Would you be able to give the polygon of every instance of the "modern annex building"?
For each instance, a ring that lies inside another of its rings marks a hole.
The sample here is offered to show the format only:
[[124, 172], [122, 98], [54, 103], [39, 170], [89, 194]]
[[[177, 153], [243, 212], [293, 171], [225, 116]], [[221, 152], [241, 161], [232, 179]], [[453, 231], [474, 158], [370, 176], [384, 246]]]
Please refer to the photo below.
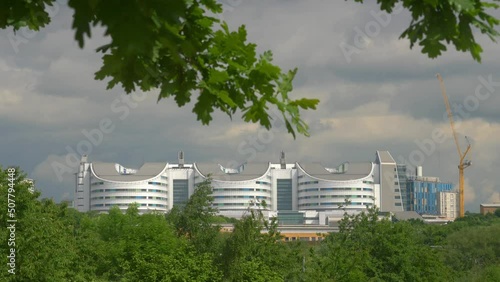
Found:
[[451, 218], [455, 218], [458, 211], [457, 204], [458, 196], [456, 192], [452, 192], [453, 188], [453, 184], [448, 182], [441, 182], [438, 177], [425, 177], [420, 174], [414, 177], [409, 177], [406, 184], [407, 193], [407, 197], [409, 200], [409, 210], [414, 211], [420, 214], [437, 215], [445, 215]]
[[362, 210], [370, 206], [377, 205], [382, 212], [403, 211], [403, 207], [398, 168], [390, 153], [386, 151], [376, 151], [375, 162], [355, 163], [346, 162], [335, 168], [327, 168], [318, 163], [286, 163], [283, 152], [279, 163], [245, 163], [236, 168], [227, 168], [215, 163], [199, 163], [185, 164], [183, 153], [179, 153], [178, 163], [145, 163], [140, 169], [130, 169], [114, 163], [89, 162], [87, 156], [82, 156], [79, 170], [77, 174], [74, 206], [81, 212], [92, 211], [107, 212], [113, 205], [125, 210], [131, 203], [138, 203], [140, 212], [157, 211], [166, 212], [174, 206], [185, 203], [194, 191], [196, 185], [210, 176], [212, 180], [214, 203], [222, 215], [239, 217], [250, 208], [265, 200], [269, 212], [301, 211], [305, 214], [310, 214], [318, 220], [317, 216], [310, 212], [335, 211], [347, 199], [351, 202], [346, 208], [350, 210]]

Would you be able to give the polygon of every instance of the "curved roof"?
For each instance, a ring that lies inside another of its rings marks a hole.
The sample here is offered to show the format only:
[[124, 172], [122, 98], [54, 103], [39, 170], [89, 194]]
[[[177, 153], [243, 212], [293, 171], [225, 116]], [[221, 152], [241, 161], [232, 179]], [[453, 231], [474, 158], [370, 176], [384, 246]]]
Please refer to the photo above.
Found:
[[206, 178], [209, 174], [213, 180], [230, 181], [243, 181], [257, 179], [263, 176], [267, 173], [270, 168], [270, 163], [254, 163], [244, 164], [242, 172], [236, 173], [226, 173], [221, 169], [221, 165], [214, 163], [195, 163], [194, 166], [198, 173], [199, 173]]
[[337, 180], [342, 181], [362, 179], [372, 174], [373, 165], [370, 161], [365, 163], [350, 163], [346, 172], [340, 173], [333, 173], [327, 170], [324, 166], [319, 163], [297, 163], [299, 168], [305, 173], [310, 176], [316, 178], [324, 180]]
[[91, 169], [94, 176], [100, 179], [108, 181], [118, 181], [125, 182], [142, 181], [154, 178], [158, 176], [166, 169], [167, 165], [166, 163], [145, 163], [136, 173], [132, 174], [120, 174], [116, 169], [116, 163], [91, 163]]

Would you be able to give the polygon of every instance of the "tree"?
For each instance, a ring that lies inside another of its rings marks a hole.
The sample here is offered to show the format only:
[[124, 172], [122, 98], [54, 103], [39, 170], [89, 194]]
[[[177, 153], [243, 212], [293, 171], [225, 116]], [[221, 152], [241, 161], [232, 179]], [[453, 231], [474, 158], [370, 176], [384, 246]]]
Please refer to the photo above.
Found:
[[496, 209], [494, 213], [496, 215], [494, 216], [500, 217], [500, 208], [499, 208], [497, 209]]
[[0, 222], [14, 229], [0, 228], [0, 235], [1, 240], [0, 251], [2, 257], [2, 264], [6, 266], [10, 259], [6, 256], [15, 255], [14, 275], [5, 271], [0, 272], [0, 280], [5, 281], [67, 281], [69, 277], [75, 277], [77, 273], [70, 267], [77, 258], [71, 226], [64, 220], [68, 212], [66, 204], [55, 204], [51, 199], [38, 200], [40, 192], [32, 189], [31, 184], [25, 181], [25, 174], [18, 168], [8, 168], [4, 170], [0, 166], [0, 210]]
[[97, 228], [102, 241], [100, 254], [104, 257], [98, 257], [98, 262], [91, 262], [96, 267], [99, 277], [108, 281], [221, 281], [220, 270], [213, 267], [210, 255], [197, 252], [193, 246], [185, 237], [179, 237], [175, 235], [175, 228], [165, 220], [164, 215], [155, 213], [140, 215], [137, 211], [137, 207], [131, 206], [124, 215], [118, 207], [111, 208], [108, 214], [97, 216]]
[[[296, 73], [296, 69], [284, 72], [277, 66], [272, 64], [272, 54], [269, 50], [258, 56], [256, 52], [256, 45], [246, 42], [246, 31], [243, 26], [232, 32], [226, 24], [212, 16], [222, 12], [222, 6], [215, 0], [147, 0], [116, 1], [102, 0], [70, 0], [69, 5], [74, 11], [73, 27], [75, 31], [75, 37], [80, 47], [84, 46], [85, 38], [91, 36], [91, 26], [102, 25], [106, 30], [105, 35], [110, 37], [111, 42], [96, 50], [102, 53], [103, 67], [94, 75], [97, 80], [109, 79], [108, 89], [120, 84], [127, 94], [138, 89], [145, 91], [159, 90], [158, 100], [173, 96], [178, 106], [183, 106], [190, 101], [194, 93], [199, 94], [193, 111], [203, 124], [210, 124], [214, 109], [220, 110], [231, 117], [238, 112], [242, 113], [243, 119], [247, 122], [259, 123], [269, 129], [272, 117], [268, 111], [269, 106], [277, 107], [285, 122], [288, 131], [295, 136], [295, 130], [302, 134], [308, 134], [308, 127], [300, 117], [299, 109], [314, 109], [319, 101], [315, 99], [292, 99], [287, 95], [292, 89], [292, 81]], [[36, 1], [3, 1], [0, 5], [0, 28], [12, 27], [16, 30], [24, 26], [37, 31], [51, 20], [45, 8], [53, 4], [56, 0], [42, 0]]]
[[[479, 62], [481, 61], [482, 48], [476, 41], [473, 32], [473, 28], [478, 29], [482, 34], [486, 34], [492, 41], [496, 42], [496, 39], [500, 34], [495, 28], [500, 22], [499, 20], [487, 13], [488, 9], [498, 9], [499, 5], [495, 3], [479, 0], [434, 0], [424, 1], [402, 0], [378, 0], [381, 10], [391, 13], [398, 4], [411, 12], [412, 21], [407, 29], [401, 34], [401, 38], [406, 38], [410, 40], [411, 48], [417, 43], [423, 47], [422, 52], [431, 58], [435, 58], [441, 55], [447, 48], [445, 44], [453, 44], [458, 51], [469, 52], [474, 59]], [[353, 0], [361, 3], [365, 0]]]
[[[120, 84], [127, 94], [138, 89], [145, 91], [159, 90], [158, 100], [173, 96], [178, 106], [185, 106], [196, 92], [198, 96], [193, 111], [202, 124], [209, 124], [214, 110], [220, 110], [231, 117], [240, 111], [245, 122], [259, 123], [269, 130], [272, 125], [271, 107], [275, 107], [282, 116], [288, 130], [295, 138], [295, 131], [308, 136], [308, 126], [301, 118], [300, 109], [315, 109], [319, 100], [305, 98], [293, 100], [289, 96], [297, 69], [284, 72], [272, 62], [272, 54], [269, 50], [258, 56], [255, 50], [256, 44], [246, 42], [246, 31], [244, 25], [232, 32], [226, 23], [213, 16], [222, 13], [222, 6], [214, 0], [132, 0], [128, 1], [108, 0], [68, 0], [74, 13], [73, 27], [79, 46], [84, 47], [85, 38], [91, 36], [92, 27], [99, 25], [104, 27], [111, 42], [97, 49], [102, 55], [103, 65], [95, 75], [96, 80], [110, 79], [108, 89]], [[423, 47], [422, 52], [434, 59], [447, 49], [444, 43], [452, 43], [457, 50], [470, 52], [475, 60], [480, 61], [481, 47], [476, 41], [472, 29], [476, 28], [494, 41], [499, 34], [494, 28], [499, 24], [499, 20], [486, 13], [490, 9], [498, 9], [498, 4], [479, 0], [414, 1], [410, 0], [379, 0], [381, 10], [392, 12], [397, 3], [412, 13], [412, 21], [401, 37], [409, 39], [412, 47], [416, 42]], [[22, 27], [38, 30], [51, 22], [47, 8], [57, 0], [8, 0], [0, 2], [0, 28], [12, 27], [15, 31]]]
[[500, 225], [497, 221], [496, 223], [488, 226], [477, 226], [464, 228], [449, 235], [446, 239], [446, 261], [451, 267], [457, 271], [463, 271], [478, 268], [483, 268], [489, 265], [498, 265], [500, 262], [500, 239], [498, 235], [500, 231]]
[[424, 243], [410, 222], [398, 222], [394, 223], [385, 218], [378, 219], [378, 209], [370, 208], [367, 213], [363, 212], [356, 215], [345, 214], [344, 218], [339, 222], [339, 233], [332, 233], [325, 238], [320, 249], [312, 255], [312, 259], [308, 265], [308, 274], [311, 281], [449, 281], [449, 270], [444, 264], [437, 251]]
[[194, 192], [184, 206], [174, 206], [167, 215], [167, 220], [173, 224], [177, 232], [178, 236], [188, 238], [198, 252], [203, 253], [210, 252], [218, 248], [217, 239], [219, 234], [220, 226], [215, 223], [216, 218], [217, 209], [213, 207], [213, 203], [214, 199], [212, 193], [211, 179], [207, 178], [202, 182], [197, 185]]
[[[260, 209], [250, 209], [248, 213], [239, 221], [235, 224], [233, 232], [227, 240], [221, 258], [221, 265], [224, 273], [224, 277], [229, 281], [289, 281], [290, 276], [296, 275], [295, 269], [300, 269], [302, 258], [297, 252], [287, 246], [282, 240], [282, 236], [278, 230], [277, 219], [273, 218], [269, 221], [264, 215]], [[263, 207], [265, 210], [265, 202]]]

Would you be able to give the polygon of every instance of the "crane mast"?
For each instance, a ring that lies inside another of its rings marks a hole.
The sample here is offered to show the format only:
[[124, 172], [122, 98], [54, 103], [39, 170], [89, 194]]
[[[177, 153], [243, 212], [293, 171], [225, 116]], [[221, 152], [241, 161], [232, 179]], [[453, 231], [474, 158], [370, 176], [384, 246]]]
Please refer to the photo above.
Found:
[[464, 169], [470, 166], [471, 162], [465, 159], [465, 158], [471, 147], [470, 143], [467, 137], [465, 137], [468, 143], [467, 147], [464, 153], [462, 153], [458, 140], [457, 134], [455, 130], [453, 116], [447, 95], [443, 80], [440, 74], [436, 74], [437, 77], [440, 83], [441, 90], [442, 94], [445, 104], [453, 135], [454, 139], [457, 149], [459, 157], [459, 163], [458, 167], [459, 171], [459, 217], [464, 217]]

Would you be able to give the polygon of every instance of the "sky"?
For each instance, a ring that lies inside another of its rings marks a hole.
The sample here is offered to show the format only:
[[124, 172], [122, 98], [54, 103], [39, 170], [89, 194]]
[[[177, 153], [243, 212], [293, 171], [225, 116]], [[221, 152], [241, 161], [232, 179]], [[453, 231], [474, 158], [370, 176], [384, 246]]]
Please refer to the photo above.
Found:
[[[500, 135], [500, 47], [481, 34], [476, 35], [484, 50], [482, 63], [476, 63], [468, 53], [457, 52], [450, 46], [444, 55], [436, 59], [429, 59], [417, 45], [411, 50], [409, 41], [398, 38], [410, 21], [408, 11], [398, 11], [391, 15], [381, 12], [375, 4], [325, 0], [304, 1], [290, 0], [220, 0], [226, 10], [221, 16], [233, 30], [242, 25], [246, 25], [249, 41], [257, 43], [259, 52], [272, 49], [275, 63], [285, 70], [298, 67], [292, 94], [294, 98], [306, 97], [321, 99], [317, 109], [302, 112], [303, 119], [309, 124], [311, 136], [292, 138], [278, 118], [270, 132], [255, 124], [246, 124], [237, 116], [232, 120], [218, 112], [209, 126], [200, 125], [192, 111], [193, 103], [179, 109], [173, 100], [157, 100], [157, 92], [137, 92], [127, 96], [119, 86], [106, 91], [106, 81], [96, 81], [93, 74], [101, 67], [101, 55], [94, 50], [109, 41], [100, 28], [92, 29], [92, 36], [81, 50], [73, 38], [71, 11], [62, 0], [51, 8], [52, 22], [40, 32], [0, 30], [0, 166], [19, 166], [36, 184], [43, 196], [57, 200], [72, 200], [78, 160], [74, 157], [83, 152], [88, 154], [91, 161], [116, 162], [131, 168], [138, 168], [145, 162], [177, 162], [177, 151], [184, 150], [186, 162], [217, 162], [227, 167], [253, 161], [278, 162], [281, 150], [286, 153], [287, 162], [319, 162], [328, 167], [335, 167], [344, 162], [374, 161], [376, 150], [388, 150], [398, 163], [407, 163], [411, 172], [416, 165], [423, 165], [423, 176], [434, 176], [458, 186], [458, 156], [436, 74], [442, 73], [453, 109], [461, 150], [467, 146], [466, 135], [473, 146], [468, 157], [473, 165], [465, 170], [465, 210], [479, 212], [479, 204], [500, 201], [500, 144], [497, 139]], [[491, 12], [500, 19], [499, 11]]]

